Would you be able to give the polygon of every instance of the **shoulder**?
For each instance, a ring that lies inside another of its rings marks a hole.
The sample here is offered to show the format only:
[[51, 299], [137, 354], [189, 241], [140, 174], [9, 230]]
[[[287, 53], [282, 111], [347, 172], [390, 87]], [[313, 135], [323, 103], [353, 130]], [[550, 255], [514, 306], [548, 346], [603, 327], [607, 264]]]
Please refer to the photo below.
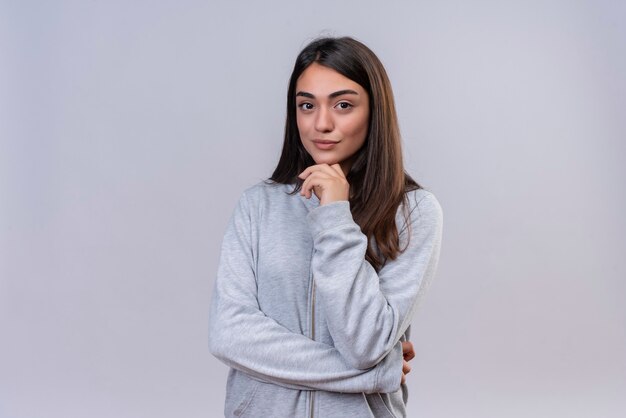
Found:
[[277, 183], [273, 182], [269, 180], [263, 180], [245, 189], [242, 194], [242, 198], [252, 200], [256, 200], [262, 197], [270, 197], [274, 195], [278, 195], [289, 192], [293, 186]]
[[241, 195], [239, 201], [239, 206], [243, 206], [251, 210], [257, 209], [273, 202], [275, 203], [292, 196], [293, 185], [289, 185], [272, 182], [268, 180], [263, 180], [245, 189]]
[[422, 224], [440, 225], [443, 221], [443, 213], [442, 208], [438, 200], [433, 193], [425, 189], [421, 188], [407, 192], [405, 201], [406, 209], [404, 212], [408, 215], [412, 223], [418, 222]]

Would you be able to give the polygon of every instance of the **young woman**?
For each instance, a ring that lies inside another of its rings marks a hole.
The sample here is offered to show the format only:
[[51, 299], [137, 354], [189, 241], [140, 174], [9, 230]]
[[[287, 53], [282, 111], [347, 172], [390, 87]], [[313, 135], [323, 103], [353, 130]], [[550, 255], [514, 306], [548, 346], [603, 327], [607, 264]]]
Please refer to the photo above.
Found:
[[408, 341], [410, 324], [422, 287], [435, 273], [439, 253], [442, 227], [442, 212], [437, 200], [404, 172], [399, 132], [391, 87], [384, 68], [372, 51], [356, 40], [347, 37], [319, 39], [306, 46], [297, 58], [289, 84], [284, 144], [280, 160], [271, 178], [245, 191], [236, 208], [225, 233], [210, 314], [209, 344], [212, 354], [231, 367], [228, 378], [225, 411], [226, 417], [406, 417], [407, 390], [404, 381], [413, 349]]

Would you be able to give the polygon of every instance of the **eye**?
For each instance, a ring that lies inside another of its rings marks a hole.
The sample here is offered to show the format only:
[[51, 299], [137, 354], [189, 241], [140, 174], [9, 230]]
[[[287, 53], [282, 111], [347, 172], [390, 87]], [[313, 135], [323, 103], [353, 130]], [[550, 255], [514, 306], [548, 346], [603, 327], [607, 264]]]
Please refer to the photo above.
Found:
[[338, 109], [343, 110], [347, 110], [353, 107], [353, 105], [347, 102], [339, 102], [336, 106]]
[[308, 110], [312, 110], [314, 106], [313, 105], [313, 104], [308, 102], [304, 102], [299, 104], [298, 103], [298, 107], [302, 110], [306, 111]]

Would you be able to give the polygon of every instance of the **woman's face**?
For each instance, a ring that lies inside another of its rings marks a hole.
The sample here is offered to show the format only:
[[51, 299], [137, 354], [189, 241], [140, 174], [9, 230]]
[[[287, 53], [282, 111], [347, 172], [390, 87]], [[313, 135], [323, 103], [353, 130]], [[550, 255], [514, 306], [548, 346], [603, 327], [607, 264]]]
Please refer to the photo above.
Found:
[[345, 174], [349, 171], [352, 162], [352, 158], [364, 143], [368, 132], [369, 112], [369, 98], [367, 92], [357, 83], [351, 80], [334, 70], [313, 62], [299, 77], [296, 84], [296, 105], [297, 125], [303, 146], [317, 164], [325, 163], [331, 165], [339, 162]]

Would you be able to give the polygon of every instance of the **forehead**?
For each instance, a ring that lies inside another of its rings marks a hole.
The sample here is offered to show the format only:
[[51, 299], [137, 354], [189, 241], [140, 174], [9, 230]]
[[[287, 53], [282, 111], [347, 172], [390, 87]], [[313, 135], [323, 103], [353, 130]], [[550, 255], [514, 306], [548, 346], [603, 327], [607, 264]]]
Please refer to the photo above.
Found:
[[335, 70], [317, 63], [313, 63], [303, 71], [296, 83], [296, 91], [305, 91], [317, 96], [324, 96], [340, 90], [349, 89], [357, 91], [359, 93], [365, 93], [364, 89], [357, 83], [341, 74]]

